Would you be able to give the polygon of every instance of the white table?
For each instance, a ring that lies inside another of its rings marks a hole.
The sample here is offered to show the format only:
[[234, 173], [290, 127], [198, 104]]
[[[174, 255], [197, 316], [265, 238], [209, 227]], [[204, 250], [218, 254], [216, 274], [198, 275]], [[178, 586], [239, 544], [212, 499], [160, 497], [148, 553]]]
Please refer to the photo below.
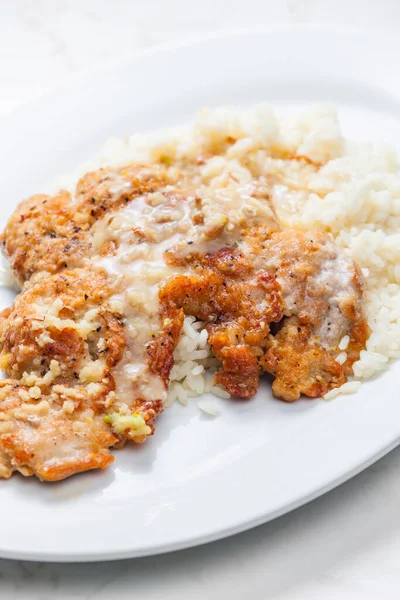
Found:
[[[0, 598], [6, 600], [117, 599], [210, 600], [221, 598], [263, 600], [269, 599], [292, 600], [368, 599], [397, 600], [400, 596], [400, 448], [348, 483], [306, 506], [269, 524], [226, 540], [198, 548], [151, 558], [95, 564], [61, 565], [0, 560]], [[188, 0], [0, 0], [0, 112], [5, 112], [63, 78], [144, 47], [209, 31], [283, 22], [318, 22], [377, 27], [398, 31], [400, 26], [400, 3], [396, 0], [312, 0], [204, 0], [192, 3]]]

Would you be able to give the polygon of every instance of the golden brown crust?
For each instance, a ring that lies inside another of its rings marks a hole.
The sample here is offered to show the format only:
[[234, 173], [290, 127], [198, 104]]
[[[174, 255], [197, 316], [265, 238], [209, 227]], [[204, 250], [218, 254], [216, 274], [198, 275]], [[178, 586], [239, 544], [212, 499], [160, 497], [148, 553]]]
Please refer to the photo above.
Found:
[[116, 210], [130, 202], [140, 195], [155, 191], [171, 182], [170, 181], [163, 167], [132, 164], [115, 170], [111, 172], [107, 169], [102, 169], [87, 174], [78, 182], [76, 190], [77, 199], [76, 206], [81, 221], [91, 226], [105, 215], [109, 210]]
[[[2, 356], [8, 356], [3, 366], [10, 377], [21, 377], [24, 372], [34, 372], [39, 375], [48, 370], [51, 360], [57, 360], [60, 364], [63, 382], [76, 379], [81, 368], [89, 361], [99, 356], [99, 352], [104, 356], [107, 366], [111, 367], [120, 359], [125, 343], [122, 325], [118, 316], [112, 314], [108, 308], [106, 302], [112, 293], [106, 277], [99, 272], [82, 269], [76, 269], [46, 278], [29, 287], [22, 293], [18, 295], [8, 317], [3, 323], [0, 341], [2, 348]], [[95, 347], [101, 337], [105, 340], [101, 349]], [[92, 324], [85, 321], [89, 318], [93, 318]], [[89, 326], [87, 337], [83, 334]], [[89, 312], [95, 310], [95, 315]]]
[[82, 269], [76, 269], [42, 279], [29, 287], [17, 297], [13, 307], [3, 315], [0, 361], [11, 379], [2, 383], [0, 393], [4, 392], [5, 398], [0, 404], [0, 418], [5, 419], [3, 426], [4, 432], [0, 437], [0, 450], [13, 469], [28, 474], [33, 473], [44, 480], [57, 480], [88, 469], [105, 468], [113, 459], [107, 449], [119, 441], [104, 422], [106, 399], [115, 387], [109, 369], [120, 359], [125, 345], [124, 330], [119, 317], [109, 310], [107, 301], [112, 293], [107, 278], [99, 272]]
[[[203, 200], [195, 194], [190, 216], [192, 225], [202, 227], [206, 242], [221, 241], [219, 250], [186, 254], [167, 247], [163, 258], [167, 265], [178, 269], [179, 274], [168, 279], [159, 291], [159, 311], [152, 322], [156, 330], [139, 348], [135, 347], [135, 333], [126, 333], [131, 324], [112, 299], [119, 294], [118, 282], [94, 265], [94, 259], [115, 257], [124, 245], [127, 252], [154, 243], [159, 232], [155, 223], [170, 224], [172, 210], [185, 214], [179, 207], [190, 195], [182, 190], [184, 183], [162, 166], [131, 165], [112, 170], [106, 168], [86, 175], [79, 181], [74, 199], [65, 191], [53, 197], [35, 196], [20, 204], [0, 238], [17, 278], [25, 286], [11, 308], [0, 313], [0, 365], [11, 379], [0, 382], [0, 477], [9, 477], [15, 469], [51, 482], [91, 468], [104, 468], [113, 460], [108, 449], [129, 439], [140, 443], [154, 432], [154, 419], [162, 412], [176, 345], [180, 337], [185, 314], [207, 322], [208, 341], [221, 366], [214, 379], [232, 395], [250, 399], [257, 391], [262, 370], [274, 375], [273, 394], [289, 402], [304, 394], [315, 398], [344, 383], [369, 334], [364, 314], [363, 279], [360, 269], [342, 256], [327, 233], [280, 230], [272, 211], [264, 225], [247, 217], [240, 221], [238, 239], [233, 243], [225, 230], [226, 218], [217, 212], [203, 213]], [[97, 223], [110, 212], [110, 220], [98, 224], [109, 226], [126, 205], [148, 194], [144, 208], [154, 216], [153, 229], [133, 224], [134, 236], [126, 242], [100, 235]], [[342, 335], [349, 335], [347, 358], [342, 366], [336, 360]], [[139, 355], [145, 376], [124, 372]], [[149, 391], [140, 386], [155, 374], [159, 386]], [[116, 396], [122, 379], [124, 401]], [[146, 312], [146, 298], [140, 308]]]
[[148, 344], [147, 351], [149, 358], [149, 364], [152, 371], [156, 374], [160, 375], [166, 387], [168, 386], [170, 373], [174, 363], [173, 353], [176, 345], [179, 340], [183, 324], [184, 314], [182, 309], [177, 309], [170, 305], [164, 305], [162, 312], [162, 322], [166, 322], [156, 339]]
[[91, 241], [87, 231], [82, 226], [76, 222], [76, 208], [68, 192], [61, 192], [53, 197], [42, 195], [34, 196], [22, 202], [11, 217], [0, 239], [5, 253], [18, 280], [21, 284], [36, 274], [41, 272], [52, 274], [64, 269], [69, 269], [82, 266], [84, 261], [91, 253]]
[[29, 388], [21, 388], [18, 384], [14, 384], [6, 399], [0, 405], [0, 427], [5, 431], [0, 437], [0, 449], [12, 470], [17, 470], [26, 475], [34, 474], [41, 480], [56, 481], [80, 472], [97, 468], [105, 469], [114, 459], [107, 449], [119, 440], [109, 432], [101, 417], [79, 410], [71, 415], [62, 411], [61, 403], [57, 407], [51, 397], [43, 396], [39, 403], [33, 400], [26, 402], [22, 401], [18, 394], [21, 389], [27, 392]]
[[275, 278], [262, 271], [255, 273], [252, 266], [241, 253], [234, 248], [225, 248], [215, 253], [201, 256], [193, 255], [190, 260], [194, 272], [190, 275], [180, 275], [170, 280], [160, 292], [160, 299], [163, 306], [167, 307], [166, 311], [176, 309], [182, 309], [184, 313], [208, 322], [209, 342], [217, 359], [222, 362], [222, 371], [216, 374], [216, 381], [224, 387], [230, 394], [243, 398], [251, 398], [258, 390], [260, 370], [257, 359], [264, 354], [267, 345], [270, 323], [281, 319], [283, 306], [280, 287]]
[[322, 396], [334, 387], [338, 387], [347, 381], [343, 369], [326, 350], [310, 341], [310, 332], [307, 326], [302, 325], [296, 316], [285, 320], [277, 335], [271, 341], [271, 345], [261, 360], [261, 367], [275, 377], [272, 387], [274, 395], [281, 399], [289, 402], [298, 399], [302, 394], [312, 397]]
[[84, 266], [93, 252], [93, 245], [91, 227], [110, 210], [114, 210], [130, 202], [140, 195], [164, 187], [170, 182], [164, 168], [133, 164], [114, 171], [104, 169], [86, 174], [77, 184], [75, 201], [69, 192], [63, 190], [53, 197], [46, 195], [35, 195], [22, 202], [10, 218], [5, 229], [0, 238], [0, 242], [20, 285], [38, 273], [52, 274], [65, 270]]
[[[338, 387], [347, 381], [346, 375], [352, 374], [351, 366], [359, 358], [360, 352], [365, 346], [369, 331], [364, 314], [363, 277], [357, 265], [342, 258], [329, 235], [321, 232], [304, 233], [286, 230], [270, 233], [259, 252], [266, 257], [267, 267], [283, 286], [285, 318], [280, 325], [277, 335], [270, 337], [270, 347], [261, 360], [261, 367], [275, 377], [272, 390], [276, 396], [287, 401], [295, 400], [302, 394], [312, 397], [322, 396], [334, 387]], [[341, 365], [334, 358], [341, 353], [339, 344], [344, 334], [350, 337], [345, 364]]]

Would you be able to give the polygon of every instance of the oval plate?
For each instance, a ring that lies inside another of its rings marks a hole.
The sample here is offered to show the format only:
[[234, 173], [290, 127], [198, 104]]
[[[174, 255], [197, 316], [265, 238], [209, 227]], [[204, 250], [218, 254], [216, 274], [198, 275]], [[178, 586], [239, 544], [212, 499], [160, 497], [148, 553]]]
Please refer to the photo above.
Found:
[[[287, 512], [345, 481], [398, 444], [400, 437], [400, 403], [397, 391], [400, 363], [395, 364], [382, 376], [364, 384], [357, 395], [340, 397], [332, 402], [303, 400], [290, 405], [274, 400], [266, 383], [252, 402], [221, 401], [221, 416], [213, 420], [200, 412], [194, 399], [186, 409], [176, 404], [158, 420], [156, 436], [145, 444], [116, 452], [116, 462], [107, 472], [85, 474], [57, 484], [45, 484], [18, 476], [0, 484], [0, 502], [3, 516], [0, 537], [0, 557], [58, 561], [88, 561], [148, 555], [199, 544], [239, 532]], [[374, 36], [373, 45], [369, 34], [308, 27], [281, 27], [268, 30], [211, 37], [188, 45], [147, 52], [134, 59], [93, 72], [19, 109], [3, 120], [0, 146], [2, 154], [0, 219], [3, 224], [19, 199], [41, 190], [43, 183], [89, 159], [108, 137], [179, 124], [191, 118], [200, 107], [228, 104], [249, 105], [263, 101], [287, 108], [325, 101], [337, 103], [344, 133], [349, 137], [397, 142], [400, 138], [400, 80], [396, 77], [398, 46], [394, 39]], [[10, 293], [2, 288], [0, 298], [5, 306], [10, 300]]]

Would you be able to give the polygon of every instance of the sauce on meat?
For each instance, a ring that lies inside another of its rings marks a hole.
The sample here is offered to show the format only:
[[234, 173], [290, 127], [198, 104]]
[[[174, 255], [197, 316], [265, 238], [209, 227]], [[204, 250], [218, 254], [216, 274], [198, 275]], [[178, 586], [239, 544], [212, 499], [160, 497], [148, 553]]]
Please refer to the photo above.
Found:
[[[108, 448], [129, 439], [141, 443], [154, 432], [154, 421], [165, 406], [175, 347], [180, 338], [185, 314], [203, 321], [209, 344], [220, 366], [214, 381], [232, 395], [250, 399], [257, 391], [262, 370], [274, 375], [274, 395], [289, 402], [304, 394], [315, 398], [344, 383], [367, 338], [368, 330], [364, 316], [363, 281], [358, 268], [337, 248], [328, 233], [307, 233], [281, 228], [273, 202], [277, 181], [261, 176], [239, 182], [233, 173], [212, 174], [219, 157], [211, 157], [200, 178], [193, 165], [183, 173], [175, 167], [130, 164], [118, 169], [104, 169], [85, 175], [78, 184], [75, 197], [64, 191], [53, 197], [37, 196], [24, 201], [11, 218], [3, 237], [14, 270], [20, 281], [29, 283], [1, 318], [2, 365], [9, 377], [0, 387], [5, 399], [0, 405], [0, 465], [6, 478], [15, 470], [53, 481], [90, 468], [104, 468], [113, 460]], [[47, 414], [26, 416], [38, 400]], [[348, 336], [345, 353], [340, 346], [341, 337]]]
[[[147, 346], [161, 329], [159, 291], [169, 278], [185, 271], [174, 259], [181, 259], [191, 254], [215, 252], [224, 247], [238, 243], [244, 224], [253, 224], [273, 220], [273, 213], [267, 201], [253, 196], [258, 187], [250, 184], [236, 189], [234, 196], [229, 189], [220, 189], [211, 194], [185, 194], [168, 185], [163, 191], [155, 191], [138, 197], [119, 210], [106, 216], [95, 224], [93, 234], [95, 254], [91, 260], [92, 265], [101, 269], [110, 277], [115, 293], [110, 300], [111, 307], [125, 317], [127, 344], [123, 358], [113, 371], [117, 396], [130, 407], [133, 398], [139, 397], [146, 401], [157, 398], [165, 403], [167, 390], [162, 377], [152, 371], [148, 363]], [[110, 188], [113, 194], [127, 193], [130, 189], [123, 182], [119, 181]], [[110, 242], [114, 244], [109, 255], [100, 257], [102, 247]]]

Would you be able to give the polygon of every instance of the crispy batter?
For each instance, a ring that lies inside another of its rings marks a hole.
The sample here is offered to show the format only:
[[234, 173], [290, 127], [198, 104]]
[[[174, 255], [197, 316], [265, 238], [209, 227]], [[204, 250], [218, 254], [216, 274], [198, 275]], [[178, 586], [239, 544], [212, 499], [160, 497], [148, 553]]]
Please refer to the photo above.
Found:
[[277, 397], [287, 401], [292, 401], [299, 398], [301, 393], [311, 397], [323, 396], [330, 388], [339, 386], [347, 381], [343, 369], [329, 353], [326, 349], [312, 343], [309, 327], [300, 325], [300, 320], [296, 317], [291, 317], [285, 320], [282, 327], [272, 341], [271, 347], [267, 351], [261, 360], [261, 364], [265, 371], [272, 373], [275, 377], [272, 387], [273, 392]]
[[[104, 468], [113, 460], [108, 449], [127, 440], [142, 442], [154, 432], [154, 419], [163, 411], [175, 347], [180, 337], [185, 314], [206, 321], [209, 343], [221, 366], [214, 380], [234, 396], [250, 399], [256, 392], [263, 369], [274, 376], [273, 393], [289, 402], [304, 394], [315, 398], [344, 383], [369, 334], [364, 315], [363, 278], [358, 267], [344, 257], [328, 234], [280, 230], [268, 196], [254, 187], [250, 212], [230, 210], [228, 219], [215, 191], [214, 201], [187, 191], [188, 181], [180, 180], [178, 170], [135, 164], [116, 169], [104, 169], [85, 175], [78, 184], [75, 197], [64, 191], [53, 197], [35, 196], [23, 202], [12, 216], [1, 238], [4, 250], [23, 289], [11, 308], [0, 313], [0, 365], [10, 378], [0, 383], [0, 477], [9, 477], [15, 470], [47, 480], [57, 480], [88, 469]], [[135, 261], [153, 266], [146, 286], [132, 267]], [[336, 360], [343, 335], [350, 336], [346, 362], [341, 366]], [[113, 227], [118, 219], [124, 235], [114, 234]], [[174, 274], [163, 279], [163, 267]]]
[[[80, 370], [89, 362], [95, 360], [102, 354], [106, 367], [112, 367], [122, 355], [124, 344], [123, 328], [119, 317], [112, 314], [105, 303], [111, 294], [107, 278], [99, 272], [91, 272], [85, 269], [77, 269], [52, 276], [39, 281], [17, 297], [8, 317], [2, 327], [0, 342], [2, 346], [2, 356], [8, 358], [2, 363], [9, 377], [21, 377], [24, 372], [34, 372], [39, 375], [48, 370], [51, 360], [57, 360], [60, 364], [62, 383], [68, 383], [77, 378]], [[102, 347], [98, 348], [100, 337], [104, 340]]]
[[131, 165], [114, 171], [104, 169], [86, 174], [77, 184], [76, 199], [72, 198], [69, 192], [63, 191], [52, 197], [45, 195], [35, 195], [22, 202], [13, 214], [0, 238], [3, 249], [20, 284], [28, 280], [37, 273], [53, 274], [63, 270], [85, 266], [87, 260], [93, 253], [92, 233], [90, 229], [96, 221], [112, 209], [117, 209], [144, 193], [155, 190], [170, 183], [163, 168]]
[[79, 215], [79, 221], [92, 225], [109, 211], [118, 209], [129, 203], [137, 197], [144, 194], [153, 192], [171, 183], [166, 172], [162, 167], [131, 164], [115, 170], [103, 169], [86, 174], [77, 184], [76, 193], [76, 209]]
[[35, 274], [42, 272], [49, 273], [55, 273], [63, 269], [79, 267], [91, 253], [91, 244], [89, 235], [76, 220], [76, 208], [69, 193], [64, 191], [53, 197], [42, 195], [37, 195], [23, 201], [11, 217], [1, 237], [1, 241], [5, 253], [18, 280], [21, 285]]
[[166, 387], [168, 386], [170, 373], [174, 363], [173, 354], [175, 347], [179, 340], [181, 333], [184, 318], [184, 314], [181, 308], [177, 309], [173, 306], [165, 304], [162, 313], [162, 319], [168, 323], [163, 329], [154, 341], [148, 344], [147, 351], [149, 358], [150, 369], [156, 374], [160, 375]]
[[51, 396], [44, 395], [39, 401], [23, 401], [18, 393], [22, 390], [28, 395], [29, 387], [22, 387], [10, 380], [0, 382], [0, 390], [12, 382], [12, 389], [7, 395], [7, 399], [0, 404], [0, 451], [0, 473], [8, 478], [15, 469], [26, 475], [35, 474], [40, 480], [56, 481], [82, 471], [99, 468], [104, 469], [114, 460], [108, 449], [119, 441], [104, 423], [102, 416], [97, 415], [90, 408], [88, 398], [81, 402], [84, 408], [78, 408], [71, 414], [63, 408], [62, 393], [57, 401]]
[[279, 285], [275, 279], [263, 271], [256, 273], [251, 265], [239, 251], [226, 248], [214, 254], [190, 257], [195, 271], [192, 275], [181, 275], [169, 281], [160, 292], [160, 300], [169, 312], [171, 305], [183, 310], [187, 314], [208, 322], [209, 341], [215, 355], [222, 363], [222, 371], [216, 374], [216, 382], [222, 385], [230, 394], [244, 398], [250, 398], [256, 393], [259, 383], [259, 367], [257, 359], [263, 355], [268, 342], [269, 324], [280, 320], [282, 316], [282, 299]]
[[111, 313], [106, 302], [112, 292], [104, 274], [77, 269], [57, 274], [39, 281], [18, 296], [8, 316], [3, 322], [1, 338], [2, 350], [0, 358], [3, 367], [11, 379], [3, 383], [3, 391], [11, 381], [12, 389], [0, 405], [0, 409], [12, 427], [0, 437], [0, 447], [12, 467], [26, 474], [34, 473], [41, 479], [56, 480], [87, 469], [106, 467], [112, 460], [107, 448], [118, 441], [103, 421], [106, 397], [115, 389], [109, 369], [120, 359], [125, 345], [124, 331], [119, 317]]
[[[346, 260], [329, 235], [321, 232], [304, 233], [289, 231], [272, 232], [259, 250], [262, 264], [280, 283], [284, 300], [284, 317], [278, 333], [271, 341], [271, 346], [261, 361], [262, 367], [276, 377], [273, 386], [274, 395], [288, 401], [296, 400], [302, 393], [312, 397], [323, 395], [330, 389], [342, 385], [346, 380], [346, 374], [350, 374], [352, 365], [365, 345], [369, 333], [364, 313], [363, 292], [364, 283], [359, 268], [352, 261]], [[347, 359], [342, 367], [334, 359], [340, 352], [339, 343], [346, 333], [350, 338]]]
[[[215, 355], [222, 363], [222, 370], [216, 374], [216, 381], [233, 395], [246, 398], [252, 397], [257, 390], [260, 368], [274, 375], [273, 392], [279, 398], [289, 401], [299, 398], [301, 393], [315, 398], [346, 382], [352, 365], [365, 345], [368, 331], [363, 309], [363, 279], [359, 269], [354, 263], [345, 259], [328, 234], [317, 232], [305, 234], [294, 231], [277, 231], [268, 227], [257, 227], [245, 232], [238, 248], [226, 248], [214, 254], [190, 255], [185, 262], [195, 270], [196, 274], [179, 276], [168, 283], [161, 293], [162, 302], [171, 302], [188, 314], [209, 322], [209, 341]], [[346, 333], [350, 338], [346, 361], [342, 367], [334, 358], [340, 353], [339, 342]], [[277, 336], [270, 332], [270, 324], [280, 321]]]

